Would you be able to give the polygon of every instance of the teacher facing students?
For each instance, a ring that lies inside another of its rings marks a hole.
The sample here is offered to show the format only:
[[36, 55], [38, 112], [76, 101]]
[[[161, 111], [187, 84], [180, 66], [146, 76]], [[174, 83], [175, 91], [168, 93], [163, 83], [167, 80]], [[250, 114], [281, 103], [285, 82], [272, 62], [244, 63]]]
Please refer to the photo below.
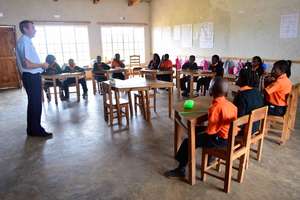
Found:
[[41, 73], [48, 67], [48, 63], [41, 63], [39, 57], [33, 44], [31, 40], [35, 35], [36, 31], [34, 25], [32, 21], [25, 20], [19, 23], [19, 27], [22, 35], [17, 42], [17, 59], [20, 70], [22, 74], [22, 80], [28, 97], [27, 118], [27, 136], [44, 137], [52, 137], [52, 133], [48, 133], [41, 125], [42, 101], [41, 96], [42, 92], [41, 77]]

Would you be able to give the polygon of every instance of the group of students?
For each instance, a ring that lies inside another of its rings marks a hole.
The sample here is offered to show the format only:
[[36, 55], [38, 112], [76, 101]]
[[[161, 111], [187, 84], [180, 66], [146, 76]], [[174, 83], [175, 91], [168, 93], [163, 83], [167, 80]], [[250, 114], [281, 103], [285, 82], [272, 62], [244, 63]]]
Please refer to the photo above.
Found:
[[[209, 83], [209, 92], [213, 99], [212, 103], [208, 111], [208, 126], [204, 128], [199, 126], [196, 131], [196, 148], [200, 147], [211, 148], [221, 148], [227, 146], [227, 140], [231, 122], [240, 117], [249, 114], [255, 109], [268, 105], [268, 111], [270, 115], [282, 116], [285, 114], [287, 106], [287, 98], [292, 89], [292, 84], [288, 77], [291, 75], [291, 62], [289, 61], [282, 60], [275, 62], [270, 75], [265, 77], [265, 88], [263, 91], [259, 91], [258, 87], [259, 75], [264, 75], [260, 68], [262, 63], [260, 57], [254, 57], [252, 63], [252, 68], [248, 67], [241, 69], [236, 84], [241, 88], [235, 96], [233, 103], [227, 100], [226, 96], [228, 88], [228, 83], [221, 76], [217, 76]], [[175, 158], [179, 164], [175, 169], [165, 172], [165, 176], [169, 178], [175, 177], [180, 178], [185, 177], [185, 171], [188, 161], [188, 139], [185, 139], [181, 145]], [[259, 122], [256, 122], [253, 126], [252, 133], [255, 133], [259, 127]], [[214, 158], [209, 158], [210, 163]], [[193, 59], [189, 62], [192, 63]]]
[[[172, 61], [169, 58], [169, 54], [166, 54], [162, 56], [162, 58], [161, 60], [159, 55], [155, 53], [154, 55], [153, 53], [153, 59], [149, 62], [148, 67], [148, 69], [153, 70], [170, 71], [172, 71], [173, 65]], [[168, 75], [157, 75], [157, 79], [159, 80], [171, 82], [173, 81], [171, 77]]]

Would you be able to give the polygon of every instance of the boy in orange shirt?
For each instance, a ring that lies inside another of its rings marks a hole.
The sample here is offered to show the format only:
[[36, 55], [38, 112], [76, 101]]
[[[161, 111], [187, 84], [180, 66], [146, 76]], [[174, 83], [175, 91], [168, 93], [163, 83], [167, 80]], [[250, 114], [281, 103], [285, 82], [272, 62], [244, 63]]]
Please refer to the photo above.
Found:
[[290, 69], [290, 63], [284, 60], [280, 60], [275, 63], [272, 69], [271, 75], [274, 79], [274, 81], [269, 85], [265, 88], [265, 97], [266, 103], [269, 107], [269, 114], [271, 115], [282, 116], [285, 114], [287, 106], [287, 100], [288, 96], [292, 89], [292, 84], [288, 77], [287, 76], [288, 69]]
[[[116, 53], [118, 54], [115, 54], [115, 57], [112, 62], [111, 67], [114, 69], [118, 69], [125, 68], [125, 67], [124, 63], [120, 60], [120, 54]], [[113, 73], [112, 76], [114, 78], [118, 79], [125, 80], [125, 75], [121, 72], [115, 72], [117, 73]]]
[[[231, 122], [237, 118], [237, 108], [230, 102], [224, 97], [227, 92], [228, 86], [227, 82], [220, 77], [217, 77], [213, 79], [210, 90], [210, 93], [213, 97], [212, 105], [210, 107], [208, 111], [208, 124], [206, 132], [198, 132], [196, 136], [196, 148], [200, 147], [213, 148], [221, 148], [227, 146], [227, 140]], [[185, 139], [181, 145], [179, 150], [175, 158], [179, 163], [178, 167], [172, 170], [165, 172], [165, 176], [169, 178], [172, 177], [177, 177], [181, 178], [185, 177], [185, 168], [188, 162], [188, 139]]]
[[[171, 71], [173, 66], [172, 62], [173, 61], [169, 60], [169, 54], [166, 54], [164, 55], [159, 67], [159, 70], [164, 71]], [[171, 82], [173, 81], [171, 80], [169, 75], [157, 75], [157, 79], [159, 80]]]

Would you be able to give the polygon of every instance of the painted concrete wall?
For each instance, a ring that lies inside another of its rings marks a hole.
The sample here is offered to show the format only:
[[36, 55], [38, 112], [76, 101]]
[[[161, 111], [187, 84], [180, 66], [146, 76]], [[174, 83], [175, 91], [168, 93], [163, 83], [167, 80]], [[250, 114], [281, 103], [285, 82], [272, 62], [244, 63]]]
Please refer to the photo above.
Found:
[[[270, 59], [285, 59], [300, 60], [300, 21], [299, 19], [298, 37], [294, 39], [280, 39], [279, 31], [280, 29], [280, 15], [300, 12], [300, 0], [183, 0], [153, 0], [151, 4], [151, 16], [152, 30], [156, 27], [170, 26], [184, 24], [194, 24], [204, 22], [214, 22], [214, 48], [210, 49], [191, 48], [187, 49], [178, 48], [180, 46], [173, 43], [171, 49], [172, 53], [187, 55], [192, 54], [204, 56], [210, 56], [213, 54], [218, 54], [221, 56], [251, 57], [255, 55]], [[294, 64], [292, 79], [295, 82], [300, 82], [300, 65]], [[155, 41], [154, 37], [151, 41]]]
[[[4, 17], [0, 17], [0, 25], [17, 25], [22, 19], [53, 21], [53, 20], [66, 21], [88, 21], [92, 22], [88, 26], [89, 31], [90, 49], [91, 58], [93, 58], [101, 53], [102, 48], [101, 48], [100, 25], [96, 22], [117, 23], [145, 23], [149, 25], [145, 27], [146, 59], [147, 61], [149, 59], [150, 51], [150, 30], [149, 26], [150, 20], [150, 14], [149, 3], [142, 3], [136, 6], [128, 7], [127, 0], [101, 0], [101, 2], [96, 5], [92, 3], [92, 0], [60, 0], [57, 2], [53, 2], [53, 0], [0, 0], [0, 13], [4, 13]], [[53, 15], [60, 15], [61, 19], [55, 19]], [[125, 20], [122, 20], [121, 17], [125, 17]]]

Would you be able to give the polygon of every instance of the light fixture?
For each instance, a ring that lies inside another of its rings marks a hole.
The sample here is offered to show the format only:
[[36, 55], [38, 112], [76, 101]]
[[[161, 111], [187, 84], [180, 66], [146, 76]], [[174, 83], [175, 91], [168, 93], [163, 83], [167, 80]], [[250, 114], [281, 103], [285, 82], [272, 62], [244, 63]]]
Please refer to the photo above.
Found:
[[57, 15], [53, 15], [54, 18], [58, 19], [62, 16], [55, 14]]

